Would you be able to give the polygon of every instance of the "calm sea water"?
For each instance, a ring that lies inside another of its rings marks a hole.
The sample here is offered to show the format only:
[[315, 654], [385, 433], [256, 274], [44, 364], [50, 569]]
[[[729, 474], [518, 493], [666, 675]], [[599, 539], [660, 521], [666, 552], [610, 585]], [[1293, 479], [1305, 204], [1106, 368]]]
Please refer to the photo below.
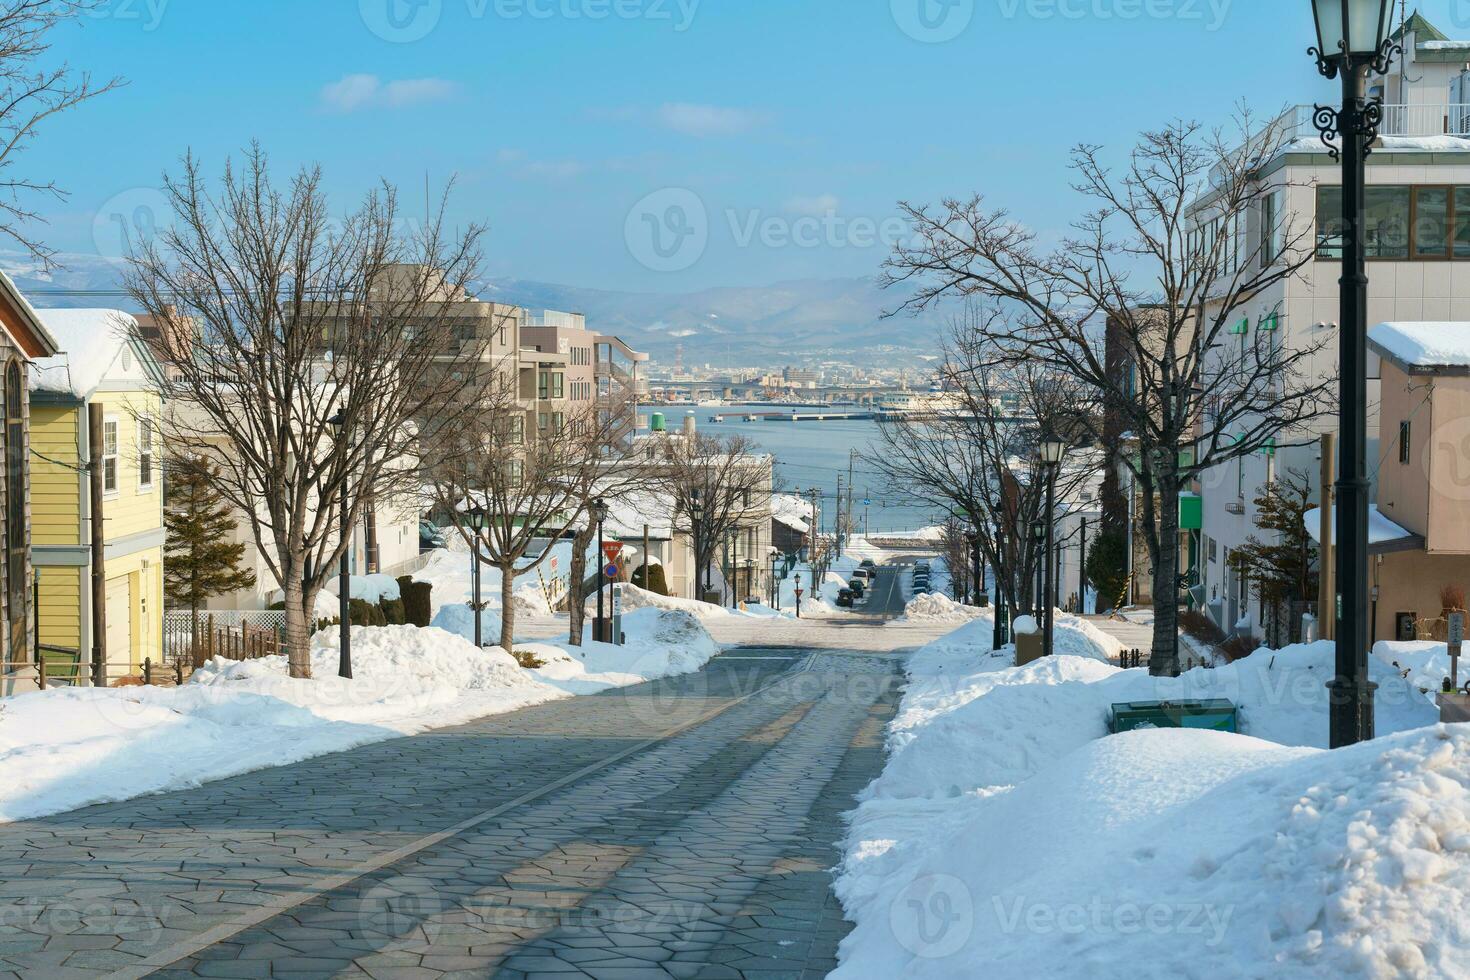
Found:
[[[876, 421], [788, 422], [744, 421], [742, 411], [765, 412], [786, 410], [781, 406], [757, 405], [692, 408], [700, 431], [711, 435], [744, 435], [775, 458], [777, 483], [783, 491], [806, 494], [814, 486], [822, 492], [823, 525], [830, 528], [837, 497], [839, 476], [845, 486], [850, 461], [853, 469], [855, 517], [860, 523], [866, 515], [870, 531], [913, 530], [939, 523], [943, 517], [927, 504], [915, 500], [901, 487], [893, 487], [864, 455], [877, 451], [881, 445]], [[679, 429], [689, 408], [678, 406], [662, 408], [645, 407], [642, 411], [645, 416], [662, 410], [671, 431]], [[708, 421], [713, 415], [725, 415], [723, 424]]]

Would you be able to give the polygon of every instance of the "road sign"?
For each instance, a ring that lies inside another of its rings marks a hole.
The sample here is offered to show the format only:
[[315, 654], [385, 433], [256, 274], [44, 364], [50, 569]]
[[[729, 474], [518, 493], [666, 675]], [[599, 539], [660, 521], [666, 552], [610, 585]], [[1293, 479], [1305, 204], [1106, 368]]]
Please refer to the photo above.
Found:
[[603, 570], [605, 577], [609, 579], [615, 579], [619, 574], [619, 569], [617, 565], [609, 563]]
[[616, 562], [622, 553], [624, 546], [621, 542], [608, 542], [603, 544], [603, 552], [607, 560], [611, 563]]

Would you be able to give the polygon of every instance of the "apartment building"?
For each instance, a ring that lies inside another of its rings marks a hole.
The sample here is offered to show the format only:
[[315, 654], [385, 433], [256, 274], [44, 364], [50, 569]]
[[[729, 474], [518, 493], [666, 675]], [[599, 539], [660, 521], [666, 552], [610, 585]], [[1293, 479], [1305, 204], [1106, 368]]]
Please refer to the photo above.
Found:
[[521, 311], [519, 318], [521, 359], [531, 377], [523, 379], [523, 393], [548, 404], [538, 406], [536, 422], [539, 429], [556, 424], [558, 414], [583, 412], [593, 406], [605, 411], [616, 411], [621, 417], [620, 431], [624, 440], [632, 440], [637, 428], [637, 405], [647, 396], [646, 367], [650, 355], [636, 351], [618, 337], [602, 335], [588, 328], [583, 314], [548, 311]]
[[[1371, 79], [1371, 90], [1385, 101], [1380, 138], [1367, 162], [1368, 322], [1444, 320], [1470, 320], [1470, 104], [1469, 41], [1453, 41], [1416, 13], [1397, 35], [1405, 50], [1388, 75]], [[1240, 226], [1213, 230], [1236, 237], [1240, 254], [1259, 255], [1262, 262], [1279, 261], [1283, 244], [1306, 229], [1313, 235], [1316, 254], [1300, 275], [1283, 282], [1245, 308], [1229, 311], [1242, 345], [1266, 332], [1271, 342], [1301, 350], [1320, 348], [1304, 367], [1312, 377], [1334, 378], [1337, 368], [1341, 226], [1340, 166], [1329, 155], [1312, 123], [1312, 105], [1294, 106], [1271, 124], [1283, 136], [1283, 151], [1260, 166], [1261, 202]], [[1269, 538], [1257, 527], [1255, 501], [1267, 483], [1288, 470], [1304, 474], [1320, 494], [1318, 441], [1322, 432], [1335, 429], [1335, 418], [1281, 433], [1276, 447], [1209, 471], [1201, 481], [1202, 510], [1200, 588], [1210, 614], [1225, 630], [1262, 636], [1263, 612], [1250, 594], [1249, 584], [1229, 568], [1230, 555], [1251, 537]], [[1380, 391], [1376, 365], [1370, 365], [1370, 460], [1379, 459], [1378, 414]]]

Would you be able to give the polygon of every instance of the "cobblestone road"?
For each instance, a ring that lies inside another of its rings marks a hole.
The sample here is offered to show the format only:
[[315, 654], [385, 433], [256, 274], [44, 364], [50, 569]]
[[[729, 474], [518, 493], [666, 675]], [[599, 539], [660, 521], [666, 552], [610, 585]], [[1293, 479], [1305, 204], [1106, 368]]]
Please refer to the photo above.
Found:
[[899, 676], [896, 656], [745, 648], [719, 658], [701, 673], [593, 697], [557, 702], [459, 727], [213, 783], [197, 789], [0, 827], [0, 967], [20, 976], [417, 977], [815, 977], [829, 971], [846, 926], [828, 887], [844, 810], [881, 765], [882, 728], [893, 712]]

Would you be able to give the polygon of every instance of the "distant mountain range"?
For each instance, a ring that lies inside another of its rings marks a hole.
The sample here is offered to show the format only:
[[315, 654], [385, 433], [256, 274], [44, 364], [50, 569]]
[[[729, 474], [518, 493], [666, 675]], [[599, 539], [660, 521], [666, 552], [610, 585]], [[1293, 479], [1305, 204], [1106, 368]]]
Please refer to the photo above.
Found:
[[[883, 319], [883, 313], [903, 302], [903, 294], [883, 290], [870, 278], [796, 280], [758, 287], [719, 287], [681, 295], [603, 290], [515, 279], [488, 279], [476, 288], [483, 298], [538, 309], [584, 313], [593, 329], [616, 335], [668, 366], [682, 346], [686, 364], [757, 365], [807, 364], [829, 360], [861, 365], [922, 366], [933, 354], [945, 320], [940, 314]], [[63, 268], [42, 274], [33, 261], [14, 252], [0, 251], [0, 265], [38, 307], [130, 306], [120, 289], [120, 266], [97, 256], [66, 254], [59, 257]]]

